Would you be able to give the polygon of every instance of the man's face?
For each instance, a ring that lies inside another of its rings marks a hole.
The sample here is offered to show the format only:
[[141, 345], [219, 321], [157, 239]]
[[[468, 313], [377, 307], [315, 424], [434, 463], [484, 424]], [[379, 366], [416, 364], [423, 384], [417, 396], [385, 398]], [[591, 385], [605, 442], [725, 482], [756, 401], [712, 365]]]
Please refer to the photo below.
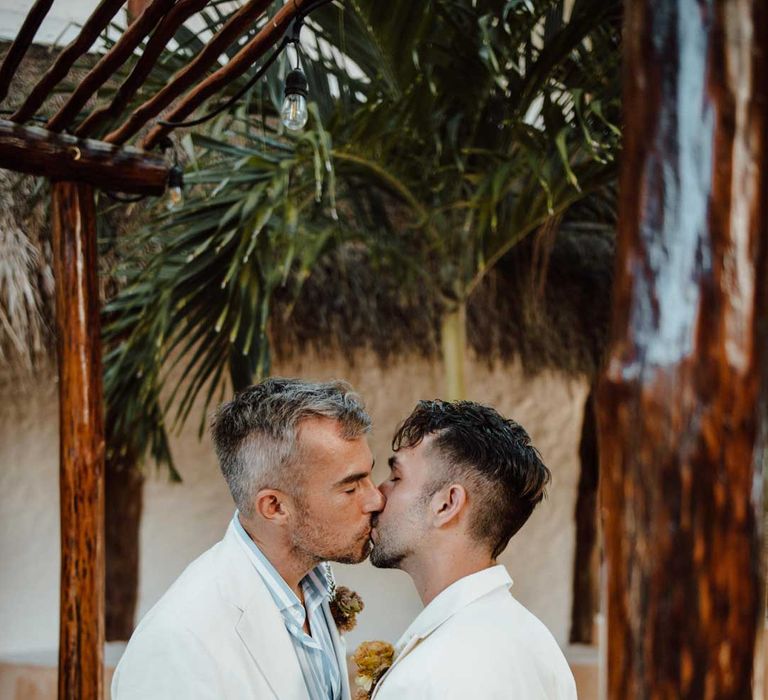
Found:
[[368, 556], [370, 549], [371, 517], [384, 506], [384, 498], [371, 481], [373, 458], [365, 436], [348, 441], [342, 437], [339, 425], [336, 421], [324, 418], [313, 418], [302, 421], [297, 434], [301, 445], [301, 470], [303, 477], [296, 497], [297, 517], [292, 535], [294, 549], [318, 562], [330, 560], [345, 563], [358, 563]]
[[428, 516], [430, 494], [426, 493], [430, 477], [430, 463], [428, 456], [432, 437], [428, 436], [414, 447], [401, 449], [389, 459], [390, 477], [378, 487], [386, 498], [386, 504], [381, 513], [374, 517], [374, 529], [372, 534], [373, 548], [371, 552], [371, 563], [378, 568], [402, 568], [402, 563], [426, 545], [426, 535], [429, 529]]

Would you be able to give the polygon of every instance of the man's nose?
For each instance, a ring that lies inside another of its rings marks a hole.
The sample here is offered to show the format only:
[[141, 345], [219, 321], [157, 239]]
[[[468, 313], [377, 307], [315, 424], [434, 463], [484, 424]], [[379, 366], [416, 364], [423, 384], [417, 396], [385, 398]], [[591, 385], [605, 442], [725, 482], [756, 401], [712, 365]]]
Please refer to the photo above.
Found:
[[366, 504], [365, 511], [367, 513], [379, 512], [383, 509], [387, 499], [380, 489], [371, 483], [371, 494]]

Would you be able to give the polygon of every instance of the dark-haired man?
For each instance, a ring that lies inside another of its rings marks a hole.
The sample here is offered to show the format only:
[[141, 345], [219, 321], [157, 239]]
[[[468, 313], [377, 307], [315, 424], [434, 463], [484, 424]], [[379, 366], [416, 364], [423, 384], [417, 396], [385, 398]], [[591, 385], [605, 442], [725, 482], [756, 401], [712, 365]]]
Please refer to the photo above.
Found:
[[393, 440], [390, 478], [379, 487], [388, 500], [383, 511], [374, 518], [372, 562], [377, 567], [402, 569], [412, 577], [425, 607], [396, 645], [396, 660], [374, 689], [375, 700], [436, 700], [478, 698], [485, 700], [575, 700], [577, 691], [570, 669], [554, 638], [538, 619], [513, 598], [509, 590], [512, 582], [505, 568], [494, 561], [543, 498], [550, 474], [522, 426], [499, 415], [494, 409], [471, 402], [422, 401], [400, 427]]
[[366, 440], [371, 421], [356, 394], [343, 382], [312, 383], [296, 379], [271, 378], [244, 391], [218, 409], [212, 424], [212, 436], [219, 463], [238, 510], [222, 540], [192, 563], [139, 624], [113, 677], [112, 696], [114, 700], [242, 700], [350, 700], [345, 649], [328, 608], [332, 587], [327, 561], [358, 563], [368, 556], [372, 515], [382, 508], [384, 498], [369, 479], [374, 462]]

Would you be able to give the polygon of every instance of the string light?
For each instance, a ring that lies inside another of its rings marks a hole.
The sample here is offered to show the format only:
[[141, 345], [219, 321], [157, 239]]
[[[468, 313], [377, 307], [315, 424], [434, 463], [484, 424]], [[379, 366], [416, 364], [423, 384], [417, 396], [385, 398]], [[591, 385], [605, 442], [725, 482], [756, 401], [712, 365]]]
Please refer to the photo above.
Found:
[[308, 90], [308, 85], [306, 77], [300, 68], [295, 68], [286, 77], [284, 91], [284, 99], [281, 110], [281, 119], [284, 126], [288, 129], [294, 131], [299, 131], [306, 125], [308, 118], [307, 102]]
[[166, 198], [166, 206], [168, 210], [175, 210], [183, 204], [183, 188], [184, 184], [183, 179], [183, 171], [180, 164], [176, 163], [170, 168], [169, 173]]
[[180, 207], [183, 203], [184, 174], [178, 158], [178, 152], [176, 147], [170, 138], [166, 137], [159, 143], [164, 152], [172, 148], [173, 156], [173, 162], [168, 174], [168, 179], [166, 189], [166, 200], [165, 202], [167, 210], [172, 211]]

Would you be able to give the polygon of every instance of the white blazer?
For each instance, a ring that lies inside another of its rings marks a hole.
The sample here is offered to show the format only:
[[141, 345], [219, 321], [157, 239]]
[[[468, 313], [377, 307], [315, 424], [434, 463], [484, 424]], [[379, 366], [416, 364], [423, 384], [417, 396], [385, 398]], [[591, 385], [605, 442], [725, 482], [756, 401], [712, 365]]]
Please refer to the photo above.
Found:
[[374, 700], [464, 700], [476, 698], [486, 700], [577, 700], [574, 678], [559, 646], [544, 625], [508, 592], [512, 582], [504, 566], [498, 565], [463, 578], [442, 591], [417, 617], [397, 644], [395, 662], [375, 687]]
[[[252, 554], [230, 524], [224, 539], [191, 563], [137, 627], [115, 672], [111, 687], [113, 700], [317, 700], [309, 697], [291, 639], [272, 597], [251, 563]], [[342, 683], [342, 700], [350, 700], [345, 645], [334, 625], [330, 626]]]

